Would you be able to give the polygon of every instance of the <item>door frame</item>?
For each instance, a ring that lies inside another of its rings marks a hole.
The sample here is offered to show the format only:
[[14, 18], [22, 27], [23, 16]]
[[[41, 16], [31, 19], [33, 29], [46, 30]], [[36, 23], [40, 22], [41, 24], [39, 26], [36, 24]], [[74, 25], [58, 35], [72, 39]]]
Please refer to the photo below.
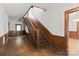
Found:
[[8, 33], [10, 30], [10, 22], [8, 22]]
[[69, 27], [69, 14], [79, 11], [79, 7], [74, 7], [76, 8], [72, 8], [68, 10], [64, 11], [64, 34], [66, 39], [67, 45], [67, 52], [69, 52], [68, 41], [69, 31], [68, 33]]
[[79, 39], [78, 34], [79, 36], [79, 22], [77, 22], [77, 39]]

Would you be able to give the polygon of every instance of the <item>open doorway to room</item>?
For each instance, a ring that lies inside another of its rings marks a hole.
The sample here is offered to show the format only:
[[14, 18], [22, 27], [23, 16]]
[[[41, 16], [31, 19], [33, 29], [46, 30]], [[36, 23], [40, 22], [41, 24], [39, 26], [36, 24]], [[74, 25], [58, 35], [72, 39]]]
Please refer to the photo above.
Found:
[[73, 8], [69, 10], [65, 11], [65, 37], [67, 40], [67, 47], [68, 55], [79, 55], [79, 7], [75, 7], [77, 8]]
[[78, 42], [79, 44], [78, 40], [79, 42], [78, 37], [78, 32], [79, 32], [78, 28], [79, 26], [78, 22], [79, 18], [78, 20], [79, 16], [79, 12], [76, 12], [69, 14], [69, 23], [68, 28], [69, 26], [68, 30], [69, 36], [68, 34], [69, 38], [68, 36], [69, 46], [69, 51], [70, 53], [68, 54], [73, 55], [79, 55], [76, 53], [79, 52], [78, 49], [79, 51], [79, 47], [78, 44], [79, 46]]
[[79, 17], [79, 13], [78, 12], [74, 12], [74, 13], [69, 14], [69, 25], [67, 26], [69, 26], [68, 30], [69, 34], [69, 38], [77, 39], [78, 38], [77, 34], [78, 34], [77, 30], [78, 32], [77, 25], [77, 18]]

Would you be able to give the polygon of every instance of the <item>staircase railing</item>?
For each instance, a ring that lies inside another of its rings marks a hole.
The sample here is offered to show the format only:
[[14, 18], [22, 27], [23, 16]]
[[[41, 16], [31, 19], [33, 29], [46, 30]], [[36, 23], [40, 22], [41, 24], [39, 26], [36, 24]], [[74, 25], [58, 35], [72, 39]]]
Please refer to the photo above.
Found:
[[26, 18], [23, 17], [27, 14], [28, 15], [29, 10], [34, 7], [41, 9], [45, 11], [46, 11], [46, 9], [38, 7], [38, 6], [31, 5], [30, 7], [22, 18], [24, 18], [24, 20], [26, 23], [31, 34], [34, 40], [35, 40], [36, 48], [40, 48], [39, 38], [40, 36], [40, 30], [36, 23], [31, 22], [28, 17]]
[[28, 17], [26, 18], [24, 19], [26, 20], [24, 20], [29, 30], [29, 31], [31, 34], [34, 40], [36, 47], [36, 48], [40, 48], [39, 39], [39, 32], [40, 34], [39, 30], [40, 31], [38, 27], [38, 26], [33, 24]]

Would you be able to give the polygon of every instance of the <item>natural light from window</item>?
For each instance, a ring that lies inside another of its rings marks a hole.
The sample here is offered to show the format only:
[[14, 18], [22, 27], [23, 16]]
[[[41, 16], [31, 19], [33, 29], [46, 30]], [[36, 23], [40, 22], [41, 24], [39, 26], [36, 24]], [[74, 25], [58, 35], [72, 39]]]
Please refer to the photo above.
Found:
[[17, 25], [17, 31], [21, 31], [21, 25]]

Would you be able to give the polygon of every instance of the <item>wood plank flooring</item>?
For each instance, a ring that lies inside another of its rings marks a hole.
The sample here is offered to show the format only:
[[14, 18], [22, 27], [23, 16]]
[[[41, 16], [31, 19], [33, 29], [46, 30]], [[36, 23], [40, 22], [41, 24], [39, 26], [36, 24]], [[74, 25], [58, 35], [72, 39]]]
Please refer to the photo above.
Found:
[[70, 56], [79, 56], [79, 39], [73, 38], [69, 38], [68, 41], [69, 53]]
[[[57, 49], [51, 47], [47, 47], [40, 49], [35, 49], [29, 42], [25, 36], [20, 36], [16, 37], [9, 37], [8, 40], [7, 44], [2, 48], [0, 48], [0, 56], [61, 56], [66, 55], [65, 52], [57, 50]], [[26, 42], [25, 43], [25, 41], [26, 41]]]

